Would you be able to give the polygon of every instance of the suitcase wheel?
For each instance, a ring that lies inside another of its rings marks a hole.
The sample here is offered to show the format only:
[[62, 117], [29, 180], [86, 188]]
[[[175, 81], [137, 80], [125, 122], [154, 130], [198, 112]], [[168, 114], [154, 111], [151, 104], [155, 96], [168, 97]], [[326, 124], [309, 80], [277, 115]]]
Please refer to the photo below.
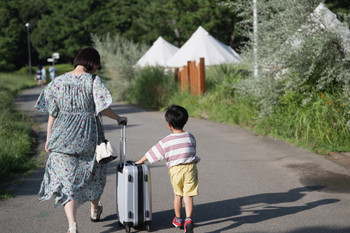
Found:
[[148, 224], [145, 226], [145, 230], [148, 232], [152, 231], [151, 230], [151, 228], [150, 224]]

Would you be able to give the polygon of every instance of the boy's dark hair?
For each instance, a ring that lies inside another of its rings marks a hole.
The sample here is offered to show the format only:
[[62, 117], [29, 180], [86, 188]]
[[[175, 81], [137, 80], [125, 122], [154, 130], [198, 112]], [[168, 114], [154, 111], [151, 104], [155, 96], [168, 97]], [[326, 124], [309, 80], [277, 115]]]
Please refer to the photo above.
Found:
[[79, 65], [80, 65], [84, 66], [87, 72], [92, 71], [96, 66], [99, 70], [101, 65], [100, 58], [100, 56], [97, 50], [93, 48], [86, 48], [79, 51], [74, 60], [74, 68], [75, 68]]
[[183, 129], [183, 128], [186, 123], [188, 119], [188, 113], [186, 109], [180, 106], [176, 105], [172, 105], [166, 109], [165, 118], [166, 122], [167, 122], [175, 129], [179, 129], [177, 130]]

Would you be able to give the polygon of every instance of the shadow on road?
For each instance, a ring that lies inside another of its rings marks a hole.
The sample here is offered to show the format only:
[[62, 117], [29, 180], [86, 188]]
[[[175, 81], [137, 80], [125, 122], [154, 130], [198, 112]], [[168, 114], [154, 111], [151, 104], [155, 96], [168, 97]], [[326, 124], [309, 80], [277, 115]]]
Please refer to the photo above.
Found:
[[111, 107], [112, 109], [120, 115], [130, 114], [142, 112], [146, 112], [147, 110], [139, 106], [130, 105], [118, 104], [113, 104]]
[[22, 95], [18, 95], [16, 98], [16, 102], [32, 102], [33, 100], [37, 100], [39, 96], [38, 94], [20, 94]]
[[[194, 218], [196, 227], [203, 227], [207, 226], [212, 229], [211, 225], [223, 225], [219, 223], [225, 223], [226, 227], [205, 232], [212, 233], [216, 232], [229, 231], [245, 224], [253, 224], [280, 217], [294, 214], [321, 206], [338, 202], [338, 199], [324, 199], [302, 204], [293, 203], [301, 199], [309, 192], [323, 190], [326, 186], [310, 186], [292, 189], [287, 192], [271, 193], [266, 193], [214, 202], [196, 205]], [[173, 217], [173, 209], [153, 213], [152, 231], [162, 230], [172, 228], [171, 221]], [[44, 169], [39, 169], [30, 176], [23, 185], [26, 186], [19, 189], [23, 192], [14, 195], [28, 195], [37, 194], [41, 182]], [[337, 233], [341, 233], [350, 232], [350, 228], [342, 229], [331, 229], [324, 227], [317, 227], [313, 228], [302, 228], [287, 233], [326, 233], [330, 232]], [[101, 222], [108, 222], [108, 225], [104, 226], [110, 228], [102, 233], [115, 232], [121, 229], [117, 222], [117, 215], [113, 214], [102, 218]], [[108, 165], [108, 175], [114, 175], [117, 164], [117, 161]]]
[[[226, 227], [205, 232], [211, 233], [218, 232], [229, 231], [245, 224], [253, 224], [280, 217], [294, 214], [324, 205], [328, 205], [340, 201], [337, 199], [327, 199], [319, 200], [300, 205], [296, 205], [290, 204], [299, 200], [307, 194], [307, 192], [318, 191], [325, 187], [320, 186], [313, 186], [309, 187], [302, 187], [291, 190], [287, 192], [275, 193], [267, 193], [221, 201], [203, 204], [195, 205], [195, 227], [199, 228], [204, 226], [215, 225], [222, 223], [231, 224]], [[173, 217], [173, 209], [169, 210], [153, 213], [152, 230], [154, 232], [166, 229], [173, 228], [170, 221]], [[339, 229], [324, 227], [308, 227], [294, 230], [287, 233], [327, 233], [331, 232], [336, 233], [346, 233], [350, 232], [350, 228]], [[107, 221], [114, 220], [117, 222], [104, 226], [111, 228], [102, 233], [115, 232], [122, 229], [118, 225], [116, 215], [110, 215], [100, 221]], [[132, 232], [138, 232], [136, 229]], [[289, 205], [283, 206], [284, 203]]]
[[[225, 222], [231, 224], [224, 228], [209, 232], [215, 232], [228, 231], [244, 224], [252, 224], [283, 216], [290, 215], [320, 206], [334, 203], [340, 201], [337, 199], [325, 199], [307, 203], [302, 205], [296, 205], [280, 206], [284, 203], [292, 203], [297, 201], [307, 194], [305, 193], [320, 190], [324, 187], [318, 186], [311, 187], [304, 187], [293, 189], [287, 192], [281, 193], [267, 193], [244, 197], [221, 201], [214, 202], [195, 206], [195, 214], [194, 218], [196, 226], [197, 227], [216, 224]], [[165, 229], [172, 227], [170, 222], [173, 217], [173, 209], [170, 210], [154, 213], [152, 227], [154, 231]], [[295, 233], [308, 232], [313, 232], [306, 230], [299, 230]], [[316, 232], [329, 232], [321, 228]]]

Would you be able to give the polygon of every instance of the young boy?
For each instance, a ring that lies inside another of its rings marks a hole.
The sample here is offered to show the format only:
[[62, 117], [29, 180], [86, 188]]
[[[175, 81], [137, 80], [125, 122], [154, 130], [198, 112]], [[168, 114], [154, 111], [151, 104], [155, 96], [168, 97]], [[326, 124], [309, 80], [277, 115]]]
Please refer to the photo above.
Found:
[[[193, 223], [192, 219], [193, 209], [193, 196], [198, 196], [198, 176], [196, 164], [201, 160], [196, 154], [196, 142], [194, 136], [190, 133], [182, 130], [188, 119], [188, 114], [185, 108], [175, 105], [170, 106], [165, 113], [165, 118], [168, 127], [173, 133], [162, 139], [147, 152], [136, 164], [142, 164], [147, 160], [151, 163], [157, 162], [165, 159], [169, 169], [170, 179], [174, 192], [174, 204], [175, 216], [172, 223], [175, 227], [180, 227], [184, 226], [184, 233], [193, 233]], [[182, 199], [184, 200], [185, 206], [186, 218], [183, 225], [183, 220], [181, 219]]]

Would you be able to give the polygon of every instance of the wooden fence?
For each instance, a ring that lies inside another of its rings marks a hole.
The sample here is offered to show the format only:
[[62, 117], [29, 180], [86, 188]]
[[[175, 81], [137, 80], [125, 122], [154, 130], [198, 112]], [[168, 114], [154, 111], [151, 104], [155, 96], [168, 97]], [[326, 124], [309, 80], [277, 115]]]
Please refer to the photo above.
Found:
[[199, 95], [204, 94], [206, 90], [205, 71], [205, 65], [204, 58], [200, 58], [200, 61], [197, 68], [195, 61], [188, 61], [187, 66], [183, 66], [182, 70], [180, 72], [179, 68], [175, 68], [175, 80], [180, 83], [181, 90], [189, 90], [191, 94], [195, 95]]

